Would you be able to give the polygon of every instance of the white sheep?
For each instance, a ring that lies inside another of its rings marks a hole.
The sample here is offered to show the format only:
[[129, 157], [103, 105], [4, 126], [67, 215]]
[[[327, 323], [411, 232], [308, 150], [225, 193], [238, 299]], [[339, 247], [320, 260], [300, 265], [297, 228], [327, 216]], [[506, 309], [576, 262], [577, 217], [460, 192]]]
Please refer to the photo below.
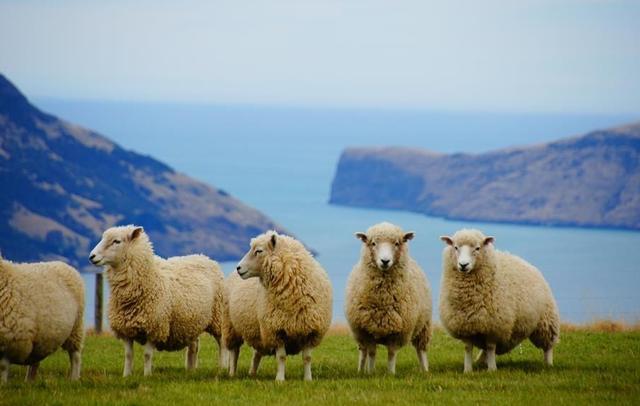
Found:
[[4, 383], [8, 380], [9, 364], [28, 365], [26, 379], [31, 380], [35, 379], [40, 362], [61, 347], [68, 352], [71, 366], [70, 377], [74, 381], [80, 378], [81, 358], [84, 336], [83, 320], [84, 306], [84, 283], [78, 272], [67, 264], [58, 261], [23, 264], [17, 264], [0, 258], [0, 383]]
[[410, 341], [415, 348], [421, 369], [428, 372], [427, 347], [431, 338], [431, 327], [432, 307], [429, 283], [419, 265], [411, 258], [407, 244], [414, 236], [413, 232], [404, 232], [400, 227], [385, 222], [370, 227], [366, 233], [360, 232], [355, 234], [363, 243], [360, 260], [354, 267], [347, 281], [345, 311], [347, 320], [359, 347], [358, 371], [373, 372], [375, 365], [376, 345], [380, 344], [386, 346], [388, 351], [388, 372], [395, 374], [397, 351]]
[[536, 347], [543, 349], [546, 365], [553, 365], [553, 347], [559, 340], [560, 329], [558, 309], [550, 288], [542, 275], [535, 267], [514, 255], [496, 250], [493, 246], [494, 238], [486, 236], [478, 230], [463, 229], [455, 233], [453, 237], [445, 236], [440, 238], [447, 244], [443, 252], [443, 270], [440, 299], [440, 319], [449, 334], [465, 343], [464, 372], [472, 372], [472, 354], [474, 345], [482, 350], [478, 360], [492, 371], [496, 369], [496, 355], [507, 353], [528, 337]]
[[95, 266], [105, 266], [110, 288], [109, 315], [110, 327], [119, 339], [124, 340], [125, 358], [123, 377], [130, 376], [133, 368], [133, 341], [144, 345], [144, 376], [152, 374], [153, 350], [176, 351], [187, 347], [186, 362], [187, 369], [196, 369], [199, 347], [199, 336], [205, 331], [211, 334], [220, 343], [223, 296], [223, 275], [218, 264], [204, 255], [193, 255], [164, 259], [154, 255], [153, 247], [143, 228], [131, 225], [111, 228], [105, 231], [101, 240], [90, 254], [90, 260]]
[[258, 278], [243, 280], [237, 272], [232, 272], [225, 280], [225, 288], [223, 313], [222, 344], [226, 351], [229, 376], [235, 376], [240, 348], [245, 341], [254, 350], [249, 375], [254, 376], [257, 372], [261, 358], [266, 355], [273, 355], [275, 350], [271, 348], [266, 348], [262, 346], [257, 308], [258, 293], [263, 289]]
[[[275, 353], [277, 361], [276, 381], [284, 381], [286, 356], [302, 352], [304, 369], [304, 380], [311, 380], [311, 350], [319, 344], [330, 326], [332, 314], [332, 288], [326, 272], [300, 242], [288, 236], [278, 234], [273, 230], [252, 239], [250, 249], [239, 263], [236, 269], [241, 278], [246, 280], [239, 284], [254, 283], [253, 287], [231, 290], [228, 300], [231, 305], [231, 323], [248, 343], [252, 344], [256, 350], [251, 372], [256, 372], [261, 355]], [[246, 314], [251, 331], [239, 329], [243, 326], [232, 316]], [[230, 366], [237, 362], [237, 351], [229, 350]], [[255, 322], [257, 318], [260, 341], [254, 338], [256, 329]], [[250, 297], [239, 297], [235, 295], [253, 295], [255, 301]], [[256, 277], [259, 284], [246, 279]]]

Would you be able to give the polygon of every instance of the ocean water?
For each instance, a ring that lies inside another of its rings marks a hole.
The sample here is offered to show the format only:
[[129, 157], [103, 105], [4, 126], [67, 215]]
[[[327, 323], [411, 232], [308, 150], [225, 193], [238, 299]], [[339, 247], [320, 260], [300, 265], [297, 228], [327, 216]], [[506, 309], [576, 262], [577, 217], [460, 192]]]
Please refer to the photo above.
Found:
[[[637, 264], [640, 260], [640, 233], [627, 231], [543, 227], [451, 221], [398, 211], [359, 209], [328, 205], [330, 186], [341, 151], [347, 146], [399, 145], [420, 147], [441, 152], [480, 152], [503, 147], [538, 143], [629, 122], [638, 118], [627, 116], [495, 114], [409, 111], [323, 110], [245, 106], [185, 105], [37, 100], [36, 104], [44, 110], [102, 133], [123, 146], [158, 158], [180, 171], [221, 188], [266, 213], [319, 253], [317, 258], [329, 273], [334, 289], [334, 321], [343, 322], [344, 292], [347, 276], [358, 258], [361, 244], [352, 234], [380, 221], [390, 221], [417, 233], [410, 245], [411, 253], [425, 271], [432, 287], [436, 319], [440, 284], [442, 242], [437, 237], [471, 225], [495, 236], [497, 248], [517, 254], [534, 264], [543, 272], [553, 290], [564, 320], [580, 323], [603, 317], [637, 322], [640, 318], [640, 298], [636, 293], [640, 280]], [[87, 322], [92, 323], [93, 275], [86, 275], [88, 298]], [[234, 269], [236, 263], [222, 263], [226, 274]]]

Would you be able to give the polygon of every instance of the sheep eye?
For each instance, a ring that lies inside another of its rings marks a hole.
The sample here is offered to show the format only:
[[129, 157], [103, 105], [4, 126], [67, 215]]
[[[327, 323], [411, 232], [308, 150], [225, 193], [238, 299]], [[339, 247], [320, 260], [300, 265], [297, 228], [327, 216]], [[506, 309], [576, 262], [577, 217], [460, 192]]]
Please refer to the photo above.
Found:
[[395, 246], [398, 247], [400, 246], [400, 243], [399, 242], [395, 242]]
[[258, 250], [255, 250], [255, 254], [257, 255], [263, 252], [264, 251], [260, 249], [256, 249]]
[[121, 242], [120, 240], [114, 240], [112, 243], [113, 245], [118, 244], [122, 243]]
[[375, 244], [377, 243], [373, 242], [370, 244], [375, 247], [377, 245]]
[[476, 247], [475, 250], [477, 253], [480, 249], [480, 247]]
[[458, 251], [458, 246], [454, 246], [455, 251]]

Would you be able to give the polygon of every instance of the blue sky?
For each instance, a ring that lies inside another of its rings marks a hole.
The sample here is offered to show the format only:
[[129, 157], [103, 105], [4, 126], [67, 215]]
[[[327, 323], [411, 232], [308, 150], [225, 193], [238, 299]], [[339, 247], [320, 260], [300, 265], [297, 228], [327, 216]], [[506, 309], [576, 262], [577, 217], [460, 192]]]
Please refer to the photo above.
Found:
[[606, 113], [640, 113], [640, 2], [623, 0], [415, 1], [304, 1], [74, 1], [0, 0], [0, 70], [32, 97], [52, 98], [266, 104], [311, 106], [397, 108], [510, 112]]

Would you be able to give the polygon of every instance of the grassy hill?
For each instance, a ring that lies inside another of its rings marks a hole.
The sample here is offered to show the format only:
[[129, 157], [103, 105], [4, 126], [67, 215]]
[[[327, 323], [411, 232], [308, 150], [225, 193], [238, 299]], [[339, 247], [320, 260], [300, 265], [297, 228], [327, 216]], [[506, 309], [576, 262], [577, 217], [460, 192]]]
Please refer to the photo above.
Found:
[[413, 349], [407, 346], [400, 352], [396, 376], [386, 375], [386, 352], [380, 348], [376, 373], [372, 376], [357, 375], [357, 353], [354, 341], [345, 332], [331, 334], [314, 353], [314, 383], [302, 382], [301, 356], [289, 358], [287, 365], [287, 382], [280, 384], [273, 381], [275, 374], [275, 359], [271, 357], [264, 360], [257, 378], [246, 377], [251, 354], [245, 346], [240, 358], [238, 378], [230, 379], [213, 366], [218, 352], [211, 338], [204, 338], [200, 358], [200, 369], [188, 374], [183, 368], [183, 353], [156, 353], [154, 375], [148, 379], [142, 378], [142, 350], [136, 345], [134, 376], [127, 379], [121, 377], [123, 357], [122, 344], [114, 338], [106, 336], [89, 336], [86, 343], [82, 381], [69, 383], [65, 377], [68, 365], [66, 354], [60, 351], [42, 363], [39, 377], [35, 383], [27, 384], [22, 381], [25, 368], [12, 365], [9, 385], [0, 389], [0, 404], [62, 404], [66, 405], [105, 404], [123, 405], [140, 404], [223, 404], [228, 405], [251, 404], [331, 405], [340, 404], [409, 404], [431, 402], [454, 404], [458, 402], [504, 404], [523, 403], [560, 404], [603, 403], [638, 404], [640, 397], [640, 331], [612, 332], [576, 330], [564, 333], [555, 355], [556, 366], [546, 369], [541, 362], [542, 354], [527, 342], [508, 355], [498, 357], [498, 372], [477, 371], [466, 375], [462, 373], [463, 345], [441, 332], [436, 332], [429, 353], [431, 368], [428, 374], [419, 374]]

